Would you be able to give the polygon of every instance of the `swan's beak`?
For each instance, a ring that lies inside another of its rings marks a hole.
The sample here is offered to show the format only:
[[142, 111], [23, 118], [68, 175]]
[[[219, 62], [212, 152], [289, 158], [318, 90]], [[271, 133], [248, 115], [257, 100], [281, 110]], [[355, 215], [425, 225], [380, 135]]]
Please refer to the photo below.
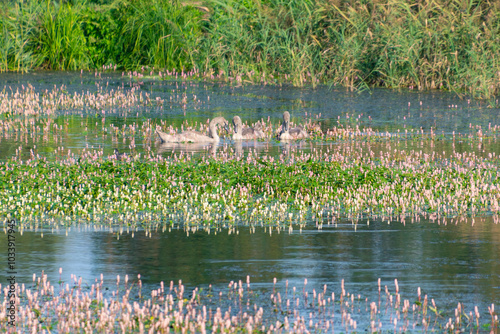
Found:
[[289, 129], [289, 122], [288, 121], [284, 121], [284, 130], [286, 133]]
[[227, 134], [228, 132], [229, 134], [229, 126], [228, 122], [225, 122], [224, 124], [224, 128]]

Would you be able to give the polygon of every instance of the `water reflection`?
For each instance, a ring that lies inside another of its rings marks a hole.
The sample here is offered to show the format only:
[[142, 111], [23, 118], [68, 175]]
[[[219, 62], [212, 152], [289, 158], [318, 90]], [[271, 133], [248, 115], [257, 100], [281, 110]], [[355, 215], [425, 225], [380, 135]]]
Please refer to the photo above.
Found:
[[290, 157], [291, 152], [297, 152], [300, 150], [308, 152], [314, 147], [316, 147], [316, 145], [311, 143], [308, 143], [303, 140], [294, 141], [288, 140], [284, 140], [280, 142], [281, 152], [281, 154], [286, 157]]
[[269, 142], [254, 140], [240, 141], [242, 140], [224, 140], [218, 143], [161, 143], [157, 143], [155, 152], [160, 155], [166, 157], [181, 153], [190, 154], [214, 156], [218, 153], [229, 154], [235, 154], [238, 156], [242, 156], [249, 154], [260, 155], [264, 153], [274, 152], [273, 151]]
[[157, 145], [156, 150], [157, 154], [161, 155], [165, 154], [192, 153], [190, 154], [197, 153], [207, 152], [213, 156], [217, 153], [217, 149], [220, 144], [218, 143], [162, 143]]
[[[418, 287], [440, 305], [456, 306], [457, 300], [469, 305], [488, 305], [500, 301], [500, 226], [493, 223], [492, 217], [476, 218], [473, 225], [471, 219], [456, 224], [447, 219], [439, 223], [428, 221], [403, 225], [397, 222], [363, 221], [355, 227], [350, 223], [327, 226], [322, 230], [307, 228], [301, 231], [288, 232], [256, 228], [253, 234], [251, 228], [240, 228], [231, 234], [226, 230], [215, 232], [200, 231], [187, 235], [185, 231], [157, 232], [148, 237], [141, 233], [120, 235], [118, 241], [116, 233], [72, 230], [68, 235], [46, 233], [42, 239], [39, 233], [27, 232], [17, 237], [18, 281], [29, 283], [33, 274], [44, 270], [53, 281], [59, 278], [58, 269], [62, 266], [67, 281], [71, 272], [89, 281], [103, 273], [111, 282], [119, 275], [141, 275], [145, 284], [155, 286], [161, 281], [168, 282], [181, 280], [189, 286], [225, 285], [232, 280], [243, 280], [250, 274], [251, 281], [265, 289], [272, 288], [273, 277], [281, 283], [288, 279], [291, 286], [302, 286], [306, 277], [311, 287], [321, 288], [325, 284], [338, 288], [340, 281], [345, 279], [351, 292], [372, 298], [378, 277], [384, 284], [391, 285], [397, 277], [402, 292], [407, 298], [415, 296]], [[0, 281], [5, 281], [6, 263], [1, 263]], [[5, 242], [6, 234], [0, 234], [0, 244]]]
[[249, 154], [260, 155], [264, 153], [269, 153], [273, 145], [266, 141], [250, 140], [233, 140], [231, 143], [234, 151], [236, 155], [243, 156], [246, 152]]

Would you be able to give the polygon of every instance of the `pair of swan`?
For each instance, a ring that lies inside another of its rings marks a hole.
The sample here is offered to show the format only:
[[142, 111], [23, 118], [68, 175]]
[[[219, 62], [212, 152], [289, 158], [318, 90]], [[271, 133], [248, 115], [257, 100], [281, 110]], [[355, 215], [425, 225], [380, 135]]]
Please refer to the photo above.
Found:
[[[289, 140], [303, 139], [309, 137], [308, 133], [305, 131], [303, 127], [299, 126], [290, 129], [290, 113], [286, 110], [283, 115], [282, 129], [279, 135], [279, 139], [284, 141]], [[234, 116], [233, 121], [234, 132], [233, 135], [233, 139], [237, 140], [248, 139], [253, 139], [264, 138], [265, 134], [259, 129], [249, 127], [243, 128], [241, 120], [239, 116]]]
[[209, 132], [208, 136], [196, 131], [185, 131], [179, 134], [168, 134], [157, 129], [156, 132], [163, 143], [190, 143], [209, 142], [213, 143], [218, 142], [220, 138], [217, 132], [217, 125], [220, 125], [224, 127], [226, 131], [229, 131], [228, 123], [226, 119], [222, 117], [214, 117], [209, 124]]
[[[226, 132], [229, 132], [229, 128], [227, 120], [222, 117], [214, 117], [209, 125], [209, 135], [207, 136], [196, 131], [185, 131], [179, 134], [168, 134], [157, 129], [156, 132], [163, 143], [192, 143], [209, 142], [214, 143], [218, 142], [220, 138], [217, 133], [217, 125], [221, 125], [225, 128]], [[265, 137], [264, 132], [259, 128], [245, 127], [244, 129], [240, 116], [234, 116], [232, 121], [233, 125], [233, 140], [243, 140], [263, 138]], [[281, 140], [291, 140], [308, 138], [307, 132], [300, 126], [294, 128], [290, 128], [290, 115], [288, 111], [285, 111], [283, 115], [282, 129], [278, 137]]]

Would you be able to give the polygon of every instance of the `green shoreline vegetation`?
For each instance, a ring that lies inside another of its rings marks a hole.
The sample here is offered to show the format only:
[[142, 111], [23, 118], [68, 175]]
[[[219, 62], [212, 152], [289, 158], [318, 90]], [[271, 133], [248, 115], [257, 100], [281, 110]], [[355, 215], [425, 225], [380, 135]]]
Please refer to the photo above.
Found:
[[442, 0], [427, 0], [414, 3], [402, 0], [329, 1], [325, 0], [236, 0], [225, 2], [210, 0], [201, 2], [152, 0], [70, 1], [30, 0], [20, 2], [4, 0], [0, 13], [0, 71], [28, 71], [37, 69], [78, 70], [109, 68], [124, 70], [146, 69], [166, 73], [195, 73], [201, 77], [241, 82], [288, 83], [298, 86], [321, 83], [360, 88], [373, 87], [412, 87], [418, 89], [444, 89], [492, 100], [499, 93], [500, 5], [496, 1]]

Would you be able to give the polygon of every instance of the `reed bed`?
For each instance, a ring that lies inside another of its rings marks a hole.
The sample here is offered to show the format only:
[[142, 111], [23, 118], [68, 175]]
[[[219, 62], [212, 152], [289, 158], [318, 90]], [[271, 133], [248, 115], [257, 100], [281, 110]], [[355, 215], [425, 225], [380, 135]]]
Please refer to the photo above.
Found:
[[[84, 282], [81, 277], [71, 276], [70, 282], [59, 281], [55, 286], [42, 271], [41, 277], [34, 274], [32, 284], [15, 284], [17, 312], [16, 331], [47, 333], [56, 331], [60, 333], [79, 332], [137, 332], [141, 333], [190, 332], [245, 332], [307, 333], [346, 332], [368, 331], [373, 332], [406, 332], [416, 330], [426, 332], [473, 332], [485, 330], [491, 333], [499, 333], [499, 318], [494, 304], [487, 306], [487, 310], [458, 301], [455, 309], [446, 309], [439, 306], [439, 301], [430, 298], [418, 288], [415, 295], [407, 299], [400, 290], [398, 279], [384, 286], [380, 279], [373, 285], [373, 299], [348, 291], [342, 279], [338, 292], [325, 285], [319, 290], [309, 288], [306, 278], [303, 286], [297, 287], [275, 280], [267, 291], [255, 290], [248, 275], [245, 281], [230, 281], [226, 288], [195, 288], [189, 291], [181, 280], [177, 284], [171, 281], [168, 287], [162, 282], [150, 292], [144, 292], [140, 274], [136, 280], [130, 280], [128, 275], [123, 278], [118, 275], [115, 283], [105, 283], [102, 275], [93, 282]], [[9, 332], [10, 328], [6, 322], [9, 286], [0, 286], [0, 299], [3, 294], [3, 301], [0, 305], [0, 332]]]
[[399, 217], [403, 220], [418, 220], [419, 215], [430, 215], [432, 219], [490, 214], [496, 218], [500, 210], [499, 157], [493, 152], [484, 157], [473, 153], [448, 153], [396, 150], [375, 152], [369, 148], [363, 151], [334, 149], [316, 150], [306, 153], [292, 149], [277, 157], [258, 154], [252, 150], [246, 155], [239, 154], [230, 148], [198, 158], [182, 152], [165, 157], [150, 152], [142, 156], [130, 156], [124, 161], [116, 160], [113, 155], [105, 156], [102, 150], [83, 150], [79, 156], [69, 150], [64, 158], [52, 161], [34, 154], [28, 161], [16, 160], [0, 163], [0, 215], [17, 218], [24, 227], [70, 225], [77, 222], [88, 222], [100, 225], [139, 225], [148, 229], [157, 226], [235, 226], [242, 224], [297, 226], [313, 221], [320, 227], [345, 217], [354, 221], [363, 217]]
[[498, 3], [493, 1], [474, 2], [463, 0], [433, 0], [410, 3], [403, 0], [338, 1], [316, 0], [300, 1], [264, 0], [238, 0], [227, 3], [209, 0], [201, 2], [151, 0], [139, 3], [127, 0], [81, 3], [66, 2], [56, 3], [46, 0], [31, 0], [22, 2], [8, 2], [0, 11], [0, 70], [5, 71], [24, 71], [40, 68], [72, 70], [110, 68], [125, 70], [137, 70], [145, 67], [177, 76], [187, 73], [200, 77], [234, 82], [240, 84], [247, 82], [269, 84], [289, 83], [298, 86], [326, 83], [364, 89], [370, 86], [395, 87], [412, 87], [418, 89], [445, 89], [493, 100], [499, 92], [498, 65], [500, 16]]

